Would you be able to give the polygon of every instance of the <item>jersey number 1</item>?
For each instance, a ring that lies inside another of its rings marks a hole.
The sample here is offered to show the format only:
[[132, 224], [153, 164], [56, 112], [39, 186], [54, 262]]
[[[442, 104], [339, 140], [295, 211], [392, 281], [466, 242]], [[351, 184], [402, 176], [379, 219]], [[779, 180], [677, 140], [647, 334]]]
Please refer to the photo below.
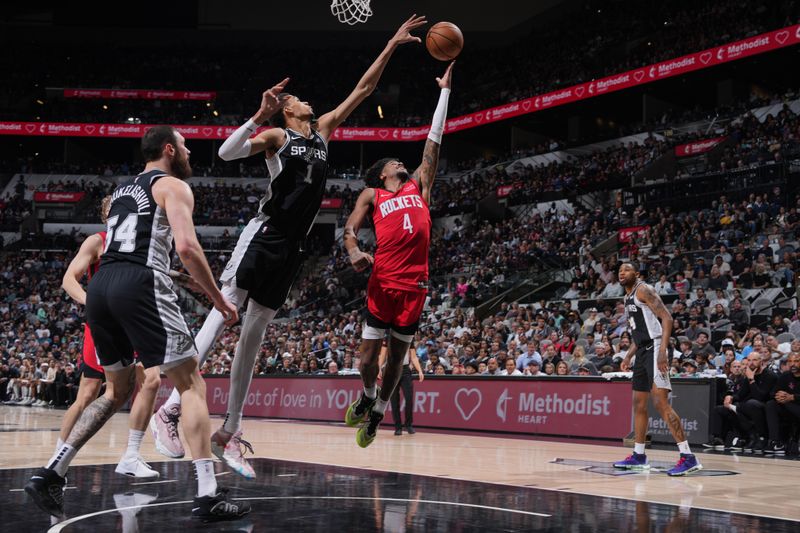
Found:
[[409, 214], [405, 213], [403, 219], [403, 229], [408, 231], [410, 235], [412, 232], [413, 234], [413, 227], [410, 220]]
[[119, 214], [109, 218], [107, 222], [107, 235], [104, 253], [108, 250], [112, 241], [120, 242], [119, 252], [128, 253], [135, 251], [136, 238], [137, 234], [136, 229], [138, 218], [138, 213], [130, 213], [117, 228], [117, 223], [119, 219]]

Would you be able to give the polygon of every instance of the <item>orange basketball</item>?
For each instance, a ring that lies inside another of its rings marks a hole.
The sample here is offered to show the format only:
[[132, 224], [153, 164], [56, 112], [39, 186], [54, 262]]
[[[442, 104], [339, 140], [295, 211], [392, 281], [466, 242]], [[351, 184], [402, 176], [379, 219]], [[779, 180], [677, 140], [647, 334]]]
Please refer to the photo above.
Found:
[[426, 46], [430, 54], [436, 59], [442, 61], [448, 61], [456, 58], [462, 50], [464, 43], [463, 35], [461, 31], [455, 24], [448, 22], [438, 22], [430, 28], [427, 34], [426, 41]]

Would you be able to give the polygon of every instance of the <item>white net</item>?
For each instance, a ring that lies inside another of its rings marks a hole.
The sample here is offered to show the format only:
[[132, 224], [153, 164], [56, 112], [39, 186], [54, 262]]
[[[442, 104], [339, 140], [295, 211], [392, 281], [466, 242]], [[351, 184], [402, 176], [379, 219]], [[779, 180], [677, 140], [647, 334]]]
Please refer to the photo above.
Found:
[[338, 18], [339, 22], [354, 25], [357, 23], [364, 23], [373, 14], [369, 6], [371, 0], [333, 0], [331, 4], [331, 12]]

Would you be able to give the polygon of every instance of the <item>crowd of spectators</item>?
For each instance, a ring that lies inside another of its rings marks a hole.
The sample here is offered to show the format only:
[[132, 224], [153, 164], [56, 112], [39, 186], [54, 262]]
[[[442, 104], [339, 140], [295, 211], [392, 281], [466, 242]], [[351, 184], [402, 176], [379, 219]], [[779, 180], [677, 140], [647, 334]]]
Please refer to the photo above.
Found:
[[[250, 46], [171, 45], [169, 54], [154, 46], [133, 48], [117, 42], [104, 47], [76, 44], [53, 47], [40, 43], [10, 41], [1, 64], [5, 71], [16, 72], [15, 83], [0, 88], [0, 113], [9, 120], [81, 121], [122, 122], [238, 124], [253, 111], [264, 88], [261, 76], [231, 76], [232, 72], [283, 72], [297, 79], [307, 78], [297, 71], [297, 65], [330, 83], [305, 85], [298, 91], [319, 110], [333, 109], [348, 92], [374, 58], [377, 50], [349, 49], [329, 46], [261, 57], [252, 55]], [[461, 114], [539, 94], [789, 25], [797, 21], [798, 7], [794, 1], [758, 2], [711, 0], [700, 4], [686, 0], [664, 4], [591, 0], [537, 26], [518, 40], [500, 47], [476, 47], [459, 59], [458, 76], [471, 82], [459, 89], [459, 97], [451, 101], [451, 114]], [[435, 76], [442, 74], [436, 62], [420, 62], [417, 54], [397, 54], [383, 77], [381, 87], [400, 86], [399, 98], [387, 93], [383, 99], [384, 119], [378, 118], [373, 106], [362, 107], [349, 119], [349, 124], [418, 125], [431, 119], [425, 112], [435, 100]], [[218, 95], [214, 102], [168, 101], [121, 102], [55, 98], [46, 92], [46, 87], [139, 88], [217, 91]], [[146, 74], [126, 67], [132, 63], [149, 65]], [[39, 69], [20, 69], [18, 64], [35, 60]], [[159, 87], [152, 87], [153, 79], [162, 80]]]

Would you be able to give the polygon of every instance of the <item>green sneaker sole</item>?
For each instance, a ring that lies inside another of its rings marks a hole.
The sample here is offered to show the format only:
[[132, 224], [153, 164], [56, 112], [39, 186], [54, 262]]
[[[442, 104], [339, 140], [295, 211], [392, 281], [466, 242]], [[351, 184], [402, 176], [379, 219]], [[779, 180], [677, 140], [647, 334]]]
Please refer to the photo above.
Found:
[[367, 428], [366, 424], [357, 431], [356, 437], [356, 441], [358, 445], [362, 448], [366, 448], [374, 441], [377, 436], [377, 431], [374, 436], [371, 437], [367, 436], [366, 428]]

